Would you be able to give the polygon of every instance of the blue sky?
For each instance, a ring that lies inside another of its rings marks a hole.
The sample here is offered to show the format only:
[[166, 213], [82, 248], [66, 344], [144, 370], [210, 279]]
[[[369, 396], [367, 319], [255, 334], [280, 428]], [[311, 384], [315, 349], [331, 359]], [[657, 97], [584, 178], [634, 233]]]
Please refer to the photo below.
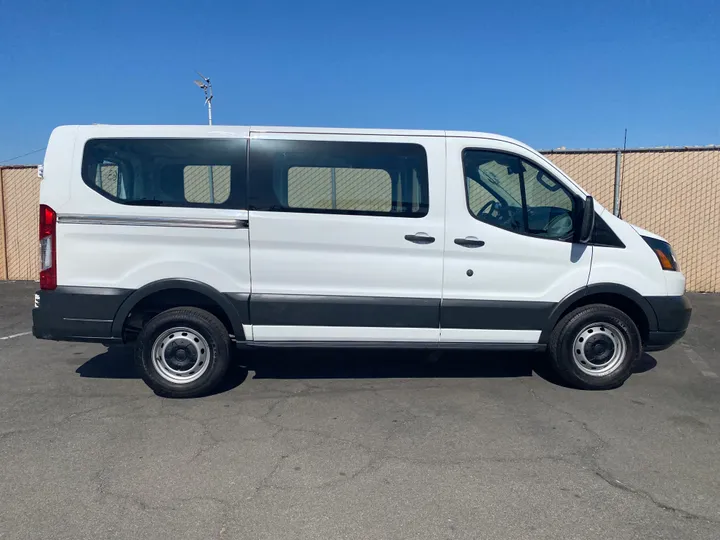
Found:
[[[216, 124], [245, 124], [452, 129], [500, 132], [541, 148], [619, 147], [627, 126], [629, 146], [720, 144], [720, 3], [714, 0], [436, 1], [375, 0], [355, 1], [197, 1], [0, 0], [0, 69], [0, 161], [45, 146], [51, 129], [59, 124], [94, 123], [190, 124], [207, 122], [201, 91], [192, 84], [196, 68], [211, 77], [215, 88], [214, 119]], [[35, 163], [42, 159], [42, 151], [14, 162]]]

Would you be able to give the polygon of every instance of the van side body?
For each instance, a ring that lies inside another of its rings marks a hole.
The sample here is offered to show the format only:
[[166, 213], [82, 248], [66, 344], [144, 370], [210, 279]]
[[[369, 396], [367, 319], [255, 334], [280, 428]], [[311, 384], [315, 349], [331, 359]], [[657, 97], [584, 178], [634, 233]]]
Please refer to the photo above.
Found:
[[[152, 319], [172, 309], [191, 308], [211, 315], [237, 346], [345, 346], [551, 350], [553, 358], [562, 353], [580, 378], [608, 383], [614, 370], [625, 369], [641, 351], [667, 348], [683, 336], [692, 310], [684, 294], [685, 280], [665, 239], [626, 223], [590, 199], [585, 191], [544, 156], [522, 143], [497, 135], [469, 132], [206, 126], [62, 126], [53, 131], [48, 145], [41, 188], [41, 239], [43, 273], [33, 312], [33, 334], [40, 339], [118, 343], [138, 341]], [[205, 349], [159, 330], [142, 350], [171, 384], [184, 385], [187, 359], [202, 364]], [[594, 305], [613, 310], [595, 316], [585, 312]], [[580, 238], [583, 218], [591, 236]], [[582, 213], [592, 204], [592, 224]], [[198, 330], [197, 344], [209, 337]]]

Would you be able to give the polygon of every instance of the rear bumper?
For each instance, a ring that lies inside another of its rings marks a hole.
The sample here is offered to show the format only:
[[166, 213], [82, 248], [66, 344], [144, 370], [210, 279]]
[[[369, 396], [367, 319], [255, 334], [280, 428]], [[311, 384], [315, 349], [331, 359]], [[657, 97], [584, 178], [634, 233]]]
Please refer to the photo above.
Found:
[[646, 297], [656, 315], [657, 321], [657, 330], [650, 331], [645, 346], [645, 351], [657, 351], [667, 349], [683, 337], [688, 327], [692, 311], [692, 307], [688, 298], [684, 296]]
[[98, 342], [107, 344], [119, 342], [119, 338], [112, 338], [112, 324], [119, 307], [132, 291], [123, 289], [88, 287], [61, 287], [51, 291], [40, 290], [36, 293], [33, 314], [33, 334], [36, 338], [60, 341]]

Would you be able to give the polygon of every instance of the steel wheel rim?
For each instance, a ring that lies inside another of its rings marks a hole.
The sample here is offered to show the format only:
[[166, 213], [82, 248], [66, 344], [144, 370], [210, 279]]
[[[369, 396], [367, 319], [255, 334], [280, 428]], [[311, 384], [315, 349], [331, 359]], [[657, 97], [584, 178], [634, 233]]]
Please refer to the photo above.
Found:
[[576, 336], [574, 340], [572, 353], [575, 364], [583, 373], [598, 377], [607, 375], [615, 371], [622, 362], [628, 350], [627, 342], [621, 331], [614, 325], [606, 323], [593, 323], [584, 327]]
[[185, 327], [174, 327], [163, 332], [156, 338], [151, 351], [153, 365], [160, 376], [167, 381], [177, 384], [187, 384], [197, 380], [207, 371], [210, 361], [210, 348], [206, 339], [198, 331]]

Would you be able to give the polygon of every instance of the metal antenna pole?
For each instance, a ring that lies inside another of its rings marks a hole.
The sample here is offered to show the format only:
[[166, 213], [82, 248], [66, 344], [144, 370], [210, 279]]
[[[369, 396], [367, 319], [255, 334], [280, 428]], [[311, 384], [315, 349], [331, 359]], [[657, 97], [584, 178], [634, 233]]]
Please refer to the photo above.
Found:
[[[201, 73], [197, 72], [202, 80], [195, 80], [194, 83], [204, 91], [205, 99], [205, 103], [208, 109], [208, 125], [212, 125], [212, 105], [213, 93], [210, 78], [203, 76]], [[214, 183], [212, 166], [208, 166], [208, 178], [210, 194], [210, 198], [209, 203], [214, 204]]]

